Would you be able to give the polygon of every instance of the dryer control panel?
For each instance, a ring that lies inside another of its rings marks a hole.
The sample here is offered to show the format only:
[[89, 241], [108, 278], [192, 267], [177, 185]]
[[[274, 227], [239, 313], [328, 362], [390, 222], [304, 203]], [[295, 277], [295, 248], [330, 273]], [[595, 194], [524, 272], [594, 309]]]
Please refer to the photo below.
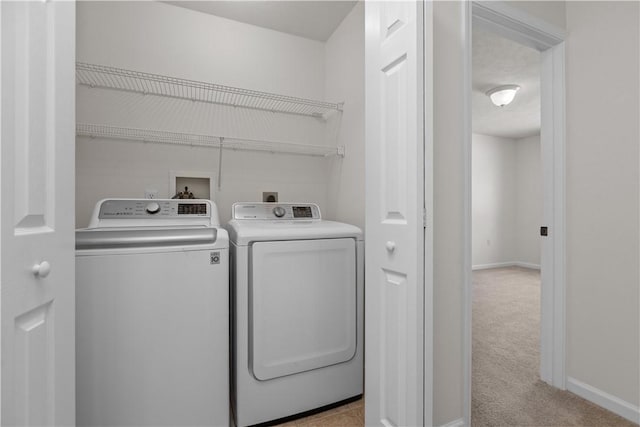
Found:
[[321, 220], [321, 215], [318, 205], [310, 203], [235, 203], [232, 208], [232, 213], [233, 219], [242, 220], [285, 220], [289, 221], [294, 220]]

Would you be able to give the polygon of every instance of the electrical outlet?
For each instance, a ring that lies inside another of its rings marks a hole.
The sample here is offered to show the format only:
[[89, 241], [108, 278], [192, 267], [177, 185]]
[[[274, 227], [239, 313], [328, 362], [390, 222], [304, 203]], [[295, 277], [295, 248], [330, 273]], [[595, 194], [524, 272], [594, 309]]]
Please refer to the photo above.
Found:
[[278, 202], [278, 192], [263, 192], [262, 195], [262, 201], [265, 202], [271, 202], [275, 203]]
[[158, 190], [152, 189], [145, 189], [144, 194], [145, 199], [156, 199], [158, 196]]

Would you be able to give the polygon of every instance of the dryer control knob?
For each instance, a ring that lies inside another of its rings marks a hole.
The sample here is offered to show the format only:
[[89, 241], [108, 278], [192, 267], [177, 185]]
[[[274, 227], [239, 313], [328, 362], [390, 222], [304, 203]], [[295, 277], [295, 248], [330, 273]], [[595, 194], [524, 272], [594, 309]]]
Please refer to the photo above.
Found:
[[146, 212], [150, 214], [155, 214], [159, 212], [160, 210], [160, 206], [158, 203], [154, 202], [153, 202], [146, 205]]
[[285, 215], [286, 212], [284, 208], [279, 206], [273, 209], [273, 213], [276, 217], [281, 218]]

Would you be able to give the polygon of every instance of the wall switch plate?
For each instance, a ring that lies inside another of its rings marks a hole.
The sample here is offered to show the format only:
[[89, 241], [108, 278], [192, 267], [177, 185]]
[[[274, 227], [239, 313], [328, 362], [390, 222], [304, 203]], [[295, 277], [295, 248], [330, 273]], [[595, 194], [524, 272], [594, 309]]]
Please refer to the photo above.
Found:
[[263, 192], [262, 195], [262, 201], [265, 202], [271, 202], [275, 203], [278, 202], [278, 192]]
[[158, 198], [158, 190], [152, 189], [145, 189], [144, 194], [144, 198], [147, 199], [154, 199]]

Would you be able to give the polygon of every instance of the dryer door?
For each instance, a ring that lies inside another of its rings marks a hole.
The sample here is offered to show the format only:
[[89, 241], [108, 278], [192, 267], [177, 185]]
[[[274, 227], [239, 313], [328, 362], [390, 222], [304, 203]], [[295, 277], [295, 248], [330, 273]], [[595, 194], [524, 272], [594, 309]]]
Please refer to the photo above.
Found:
[[250, 362], [254, 376], [259, 380], [266, 380], [332, 365], [350, 360], [356, 353], [356, 242], [351, 238], [337, 239], [257, 242], [252, 245], [251, 253], [252, 269], [249, 289], [250, 325]]

